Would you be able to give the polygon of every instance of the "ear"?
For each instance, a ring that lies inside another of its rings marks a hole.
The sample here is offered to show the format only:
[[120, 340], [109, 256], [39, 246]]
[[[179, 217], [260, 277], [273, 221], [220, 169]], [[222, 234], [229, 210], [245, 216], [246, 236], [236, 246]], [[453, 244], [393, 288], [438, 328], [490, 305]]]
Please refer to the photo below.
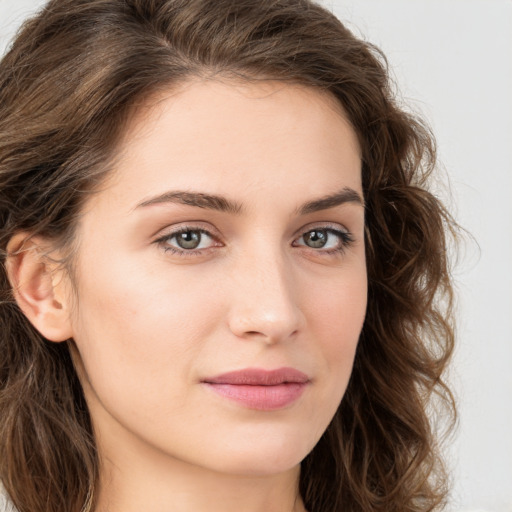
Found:
[[71, 307], [69, 289], [66, 285], [69, 279], [63, 270], [47, 256], [49, 249], [49, 243], [40, 237], [31, 237], [26, 233], [19, 233], [11, 238], [7, 247], [6, 270], [17, 304], [34, 327], [46, 338], [51, 341], [58, 342], [64, 341], [72, 337], [72, 330], [70, 318]]

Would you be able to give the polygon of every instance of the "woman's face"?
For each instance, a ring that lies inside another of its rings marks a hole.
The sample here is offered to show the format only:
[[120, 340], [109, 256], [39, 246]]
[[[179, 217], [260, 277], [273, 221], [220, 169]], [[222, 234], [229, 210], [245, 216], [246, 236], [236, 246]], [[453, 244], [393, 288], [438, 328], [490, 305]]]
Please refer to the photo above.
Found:
[[360, 151], [355, 134], [333, 98], [313, 89], [274, 82], [249, 84], [197, 80], [158, 98], [132, 120], [121, 145], [120, 157], [108, 183], [87, 202], [77, 230], [79, 245], [75, 270], [76, 301], [70, 323], [79, 354], [77, 362], [101, 452], [116, 463], [124, 457], [180, 462], [213, 471], [250, 475], [264, 475], [293, 469], [313, 448], [331, 420], [346, 390], [365, 313], [367, 292]]

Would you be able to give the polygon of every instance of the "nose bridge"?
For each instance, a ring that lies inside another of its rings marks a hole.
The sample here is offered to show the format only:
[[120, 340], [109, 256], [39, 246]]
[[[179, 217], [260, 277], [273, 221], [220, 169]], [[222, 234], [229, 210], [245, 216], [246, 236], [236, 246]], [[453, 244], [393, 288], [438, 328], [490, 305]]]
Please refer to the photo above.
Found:
[[294, 291], [294, 281], [291, 267], [278, 244], [272, 244], [268, 243], [253, 245], [252, 249], [244, 251], [237, 261], [233, 282], [235, 287], [230, 318], [230, 328], [239, 337], [257, 337], [269, 342], [274, 342], [288, 338], [300, 329], [303, 321], [302, 313], [297, 302], [297, 297]]

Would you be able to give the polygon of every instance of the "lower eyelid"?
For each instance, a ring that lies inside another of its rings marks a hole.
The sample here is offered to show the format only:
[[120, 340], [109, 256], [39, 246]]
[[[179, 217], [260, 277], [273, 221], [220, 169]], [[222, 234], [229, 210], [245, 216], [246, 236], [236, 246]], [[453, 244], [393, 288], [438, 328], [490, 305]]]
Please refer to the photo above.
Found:
[[350, 232], [346, 230], [342, 230], [338, 228], [334, 228], [330, 227], [321, 226], [319, 227], [315, 227], [303, 232], [299, 237], [294, 240], [297, 240], [303, 237], [308, 233], [315, 231], [325, 231], [339, 238], [343, 244], [347, 244], [353, 242], [354, 238]]
[[[217, 240], [212, 234], [205, 230], [201, 229], [182, 229], [170, 233], [159, 238], [159, 241], [164, 244], [167, 241], [174, 239], [181, 234], [189, 232], [199, 232], [203, 236], [207, 237], [210, 241], [209, 247], [207, 247], [192, 249], [187, 250], [179, 247], [175, 247], [176, 250], [185, 252], [202, 251], [207, 250], [212, 247], [220, 245]], [[168, 245], [172, 248], [173, 246]]]
[[[213, 234], [204, 228], [191, 226], [184, 226], [160, 236], [154, 242], [162, 247], [164, 251], [187, 257], [199, 256], [209, 251], [225, 245]], [[300, 247], [319, 254], [332, 255], [342, 253], [351, 245], [355, 242], [352, 233], [339, 227], [323, 226], [314, 226], [310, 229], [303, 231], [299, 237], [294, 239], [292, 245], [296, 247]], [[339, 240], [335, 247], [331, 247], [326, 249], [310, 247], [304, 243], [299, 244], [295, 243], [310, 232], [316, 230], [323, 230], [337, 237]], [[209, 245], [207, 247], [191, 249], [183, 249], [176, 245], [172, 245], [168, 242], [179, 234], [191, 231], [199, 232], [210, 239]]]

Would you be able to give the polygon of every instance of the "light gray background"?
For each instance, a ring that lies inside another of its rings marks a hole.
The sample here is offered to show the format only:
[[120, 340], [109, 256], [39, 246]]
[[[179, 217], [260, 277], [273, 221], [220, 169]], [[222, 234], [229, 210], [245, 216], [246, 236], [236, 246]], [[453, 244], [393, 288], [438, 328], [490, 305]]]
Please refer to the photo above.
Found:
[[[512, 167], [512, 0], [323, 0], [323, 4], [335, 12], [352, 30], [380, 46], [389, 58], [405, 101], [428, 118], [437, 135], [441, 160], [451, 182], [451, 207], [460, 223], [474, 236], [478, 244], [468, 243], [455, 275], [459, 294], [459, 316], [458, 345], [451, 378], [459, 401], [460, 421], [457, 438], [450, 444], [449, 461], [453, 469], [454, 489], [451, 510], [484, 510], [492, 512], [512, 512]], [[0, 0], [0, 54], [26, 15], [43, 4], [41, 0]]]

